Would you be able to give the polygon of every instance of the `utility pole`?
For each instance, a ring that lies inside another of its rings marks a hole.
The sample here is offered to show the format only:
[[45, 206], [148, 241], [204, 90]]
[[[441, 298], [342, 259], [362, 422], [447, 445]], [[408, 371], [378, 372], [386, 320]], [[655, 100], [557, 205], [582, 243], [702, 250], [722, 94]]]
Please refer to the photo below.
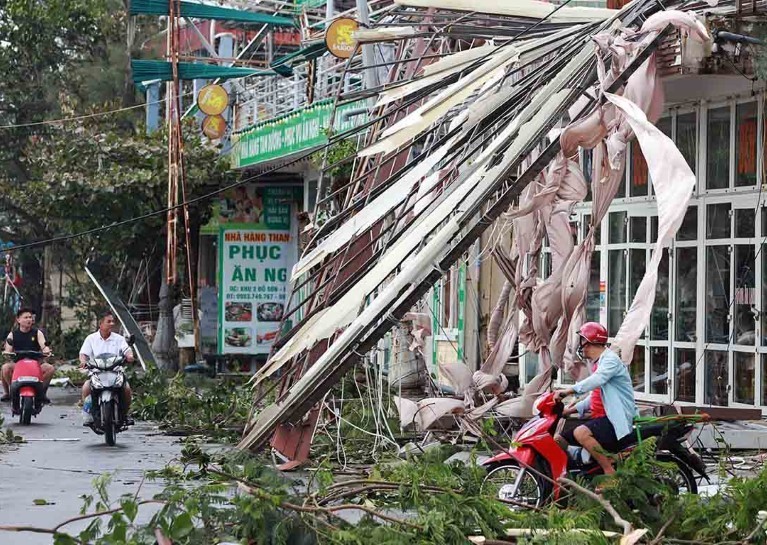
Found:
[[[362, 47], [362, 61], [365, 68], [364, 73], [364, 81], [366, 89], [377, 88], [379, 85], [379, 81], [377, 69], [375, 66], [375, 48], [374, 44], [364, 44]], [[370, 22], [369, 13], [369, 8], [367, 0], [356, 0], [356, 4], [358, 12], [359, 22], [363, 27], [369, 27]]]

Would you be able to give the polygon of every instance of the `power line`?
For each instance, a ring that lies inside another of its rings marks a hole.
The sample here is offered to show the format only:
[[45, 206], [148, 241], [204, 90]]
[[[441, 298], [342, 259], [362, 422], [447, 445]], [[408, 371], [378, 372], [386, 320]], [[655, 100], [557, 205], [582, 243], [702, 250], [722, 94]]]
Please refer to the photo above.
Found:
[[[77, 121], [92, 118], [104, 116], [145, 107], [149, 105], [164, 103], [166, 99], [161, 99], [156, 101], [146, 102], [141, 104], [109, 110], [76, 116], [43, 121], [15, 124], [0, 125], [0, 129], [8, 129], [21, 128], [54, 124], [73, 121]], [[179, 96], [188, 96], [194, 93], [190, 92]]]
[[301, 154], [295, 158], [285, 163], [250, 177], [228, 185], [195, 198], [183, 201], [175, 205], [110, 224], [70, 234], [57, 236], [42, 240], [14, 246], [3, 250], [4, 254], [30, 248], [44, 246], [58, 242], [66, 241], [135, 223], [156, 216], [164, 214], [170, 211], [180, 209], [185, 206], [204, 201], [230, 190], [290, 166], [310, 157], [314, 153], [330, 146], [335, 143], [331, 141], [318, 148], [313, 148]]

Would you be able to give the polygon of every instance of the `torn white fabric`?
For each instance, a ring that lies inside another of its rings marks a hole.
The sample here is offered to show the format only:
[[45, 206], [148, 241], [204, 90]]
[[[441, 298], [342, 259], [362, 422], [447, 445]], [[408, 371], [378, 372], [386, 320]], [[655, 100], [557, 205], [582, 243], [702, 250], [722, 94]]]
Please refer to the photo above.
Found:
[[362, 28], [352, 33], [352, 38], [358, 42], [362, 43], [367, 42], [376, 42], [402, 38], [407, 38], [413, 36], [415, 33], [415, 27], [379, 27], [381, 28], [370, 29]]
[[463, 414], [465, 410], [463, 400], [450, 398], [428, 398], [415, 402], [411, 400], [395, 396], [393, 398], [400, 415], [400, 425], [402, 429], [414, 426], [417, 431], [423, 431], [429, 429], [436, 421], [445, 416], [452, 414]]
[[637, 139], [647, 162], [650, 178], [657, 201], [658, 211], [658, 236], [651, 259], [631, 305], [616, 336], [613, 347], [619, 349], [621, 358], [626, 363], [630, 362], [635, 344], [648, 324], [655, 297], [659, 263], [662, 259], [664, 248], [670, 244], [682, 222], [695, 184], [695, 175], [671, 139], [649, 122], [642, 111], [637, 105], [623, 97], [605, 92], [605, 97], [623, 112]]
[[582, 7], [562, 7], [557, 10], [558, 6], [552, 3], [532, 0], [518, 0], [502, 2], [495, 0], [395, 0], [396, 4], [415, 7], [432, 8], [494, 14], [515, 17], [522, 17], [540, 19], [548, 17], [548, 21], [560, 23], [568, 23], [578, 21], [602, 21], [614, 15], [618, 11], [609, 9]]
[[526, 385], [523, 393], [520, 397], [512, 398], [499, 404], [494, 407], [494, 412], [506, 417], [525, 418], [529, 418], [532, 413], [532, 408], [533, 404], [538, 397], [549, 389], [551, 385], [551, 367], [540, 372]]

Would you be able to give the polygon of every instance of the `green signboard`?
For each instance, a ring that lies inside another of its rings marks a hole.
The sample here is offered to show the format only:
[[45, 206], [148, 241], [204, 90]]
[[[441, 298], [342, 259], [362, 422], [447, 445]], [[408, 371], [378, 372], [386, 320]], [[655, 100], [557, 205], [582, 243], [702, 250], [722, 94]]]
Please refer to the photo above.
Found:
[[219, 321], [218, 354], [268, 354], [280, 330], [280, 326], [288, 302], [290, 270], [296, 261], [297, 248], [296, 235], [292, 221], [295, 192], [294, 187], [255, 187], [252, 192], [242, 191], [233, 200], [230, 211], [236, 221], [219, 223], [218, 255]]
[[[328, 142], [327, 134], [333, 109], [333, 102], [331, 100], [319, 102], [286, 115], [257, 125], [249, 129], [233, 135], [232, 164], [233, 168], [241, 168], [276, 159], [324, 145]], [[337, 109], [332, 130], [337, 133], [352, 129], [366, 119], [365, 115], [345, 117], [344, 112], [364, 108], [366, 101], [358, 101], [341, 106]]]
[[218, 234], [221, 226], [279, 230], [290, 229], [291, 221], [290, 210], [293, 203], [300, 208], [302, 201], [302, 187], [293, 185], [275, 186], [266, 187], [253, 183], [243, 185], [223, 193], [221, 197], [213, 202], [211, 218], [207, 224], [200, 229], [203, 234]]

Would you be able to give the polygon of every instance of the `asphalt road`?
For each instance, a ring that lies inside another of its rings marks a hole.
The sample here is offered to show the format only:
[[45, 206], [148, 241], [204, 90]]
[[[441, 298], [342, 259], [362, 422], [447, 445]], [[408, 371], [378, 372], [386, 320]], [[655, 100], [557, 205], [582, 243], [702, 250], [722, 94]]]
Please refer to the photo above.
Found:
[[[0, 525], [29, 525], [48, 528], [77, 515], [82, 505], [81, 495], [94, 493], [92, 481], [97, 476], [107, 473], [114, 475], [109, 490], [112, 500], [126, 493], [135, 494], [146, 470], [161, 469], [180, 453], [181, 445], [177, 438], [164, 437], [151, 425], [140, 423], [118, 435], [116, 447], [105, 446], [104, 438], [81, 426], [80, 409], [74, 405], [78, 398], [76, 389], [51, 389], [49, 395], [54, 404], [46, 406], [30, 426], [19, 426], [18, 417], [11, 419], [9, 403], [3, 403], [1, 408], [6, 426], [25, 439], [26, 443], [10, 447], [0, 446]], [[53, 540], [45, 534], [0, 532], [0, 544], [17, 545], [49, 545]], [[140, 493], [140, 498], [149, 498], [161, 488], [157, 483], [143, 482]], [[140, 507], [139, 520], [151, 516], [151, 505]], [[84, 523], [74, 523], [61, 529], [73, 533], [84, 527]], [[36, 505], [35, 500], [45, 500], [47, 505]]]

